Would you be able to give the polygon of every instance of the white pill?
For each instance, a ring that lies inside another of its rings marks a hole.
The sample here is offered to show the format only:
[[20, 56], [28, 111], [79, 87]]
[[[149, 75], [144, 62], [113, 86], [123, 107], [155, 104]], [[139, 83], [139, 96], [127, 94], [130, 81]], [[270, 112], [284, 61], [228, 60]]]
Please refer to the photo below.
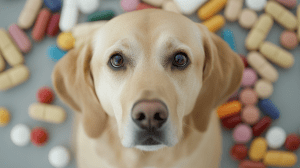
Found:
[[98, 9], [100, 4], [99, 0], [77, 0], [77, 6], [82, 13], [85, 14], [90, 14], [94, 12]]
[[59, 23], [59, 27], [61, 31], [69, 31], [72, 27], [76, 25], [78, 20], [78, 9], [76, 3], [73, 2], [73, 0], [64, 0], [63, 6], [62, 9]]
[[13, 143], [18, 146], [26, 146], [30, 141], [30, 135], [31, 131], [28, 126], [27, 126], [23, 124], [19, 124], [17, 125], [16, 125], [12, 128], [10, 136]]
[[198, 10], [200, 6], [201, 6], [206, 2], [208, 1], [206, 0], [173, 0], [177, 6], [180, 10], [182, 14], [189, 15], [193, 14], [197, 10]]
[[259, 11], [263, 10], [266, 5], [267, 1], [268, 0], [246, 0], [246, 6], [251, 9], [257, 11]]
[[266, 134], [266, 139], [270, 148], [275, 149], [277, 149], [281, 147], [285, 142], [286, 138], [286, 134], [284, 130], [281, 127], [275, 126], [271, 128], [270, 128]]
[[57, 147], [53, 147], [50, 151], [48, 157], [48, 159], [51, 165], [57, 168], [59, 168], [67, 166], [70, 161], [70, 154], [69, 152], [65, 147], [61, 146], [55, 146]]

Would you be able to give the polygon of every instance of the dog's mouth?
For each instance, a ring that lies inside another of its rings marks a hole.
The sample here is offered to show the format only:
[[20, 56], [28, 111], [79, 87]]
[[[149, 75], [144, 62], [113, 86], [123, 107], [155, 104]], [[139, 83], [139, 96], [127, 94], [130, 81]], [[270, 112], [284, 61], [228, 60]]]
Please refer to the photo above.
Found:
[[140, 144], [143, 145], [157, 145], [161, 144], [161, 143], [151, 138], [149, 138], [142, 143]]

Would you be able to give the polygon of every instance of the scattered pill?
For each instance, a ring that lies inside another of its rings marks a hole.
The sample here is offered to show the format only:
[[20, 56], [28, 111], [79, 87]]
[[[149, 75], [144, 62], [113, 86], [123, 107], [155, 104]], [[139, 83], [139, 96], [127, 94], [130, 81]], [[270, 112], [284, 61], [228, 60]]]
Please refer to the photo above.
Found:
[[53, 12], [56, 12], [60, 10], [61, 8], [61, 0], [44, 0], [45, 5]]
[[30, 105], [28, 110], [29, 112], [29, 116], [34, 119], [51, 123], [59, 124], [64, 122], [66, 118], [66, 114], [65, 110], [61, 107], [59, 106], [42, 103], [34, 103]]
[[238, 168], [266, 168], [266, 166], [261, 162], [257, 162], [248, 160], [245, 160], [241, 161]]
[[230, 153], [231, 157], [235, 160], [240, 161], [246, 158], [247, 156], [248, 149], [245, 144], [236, 144], [231, 148]]
[[153, 6], [160, 7], [161, 7], [163, 3], [165, 0], [141, 0], [144, 2]]
[[136, 10], [137, 7], [140, 2], [140, 0], [121, 0], [120, 2], [122, 9], [126, 12], [130, 12]]
[[59, 31], [59, 27], [60, 13], [56, 13], [51, 16], [47, 30], [47, 34], [49, 37], [53, 37], [57, 35]]
[[36, 41], [41, 41], [44, 37], [46, 33], [49, 21], [50, 21], [51, 16], [51, 12], [47, 8], [43, 8], [40, 12], [35, 23], [34, 27], [32, 31], [32, 39]]
[[222, 120], [222, 125], [225, 129], [229, 129], [229, 130], [233, 128], [236, 128], [234, 127], [242, 122], [241, 116], [240, 114], [236, 114], [231, 116], [230, 116], [223, 119]]
[[137, 10], [149, 9], [153, 8], [154, 9], [160, 9], [158, 8], [153, 6], [145, 3], [140, 2], [137, 6], [136, 9]]
[[59, 23], [59, 27], [61, 31], [68, 31], [72, 29], [77, 23], [78, 19], [78, 9], [76, 3], [73, 2], [73, 0], [64, 0], [63, 2], [63, 6], [61, 12], [60, 20]]
[[1, 51], [0, 54], [0, 72], [4, 70], [6, 66], [5, 60], [4, 59], [2, 55], [1, 56]]
[[250, 9], [246, 9], [248, 8], [244, 9], [243, 9], [240, 15], [239, 19], [238, 23], [239, 21], [240, 26], [246, 29], [249, 29], [253, 27], [253, 26], [256, 22], [258, 18], [257, 13], [254, 11]]
[[224, 17], [221, 15], [216, 15], [212, 17], [204, 22], [201, 23], [207, 27], [209, 31], [214, 32], [218, 31], [220, 29], [224, 26], [226, 22]]
[[290, 151], [295, 151], [299, 148], [300, 144], [300, 136], [294, 133], [288, 135], [284, 144], [285, 148]]
[[247, 59], [244, 55], [240, 54], [239, 53], [241, 60], [242, 58], [242, 60], [244, 64], [245, 69], [247, 66], [248, 68], [248, 63]]
[[255, 11], [260, 11], [264, 9], [266, 5], [267, 1], [268, 0], [245, 0], [246, 6], [251, 9]]
[[177, 6], [180, 10], [181, 13], [185, 15], [190, 15], [197, 11], [203, 4], [207, 2], [207, 0], [188, 0], [190, 1], [184, 0], [173, 0]]
[[54, 94], [53, 90], [49, 87], [48, 86], [44, 86], [44, 87], [39, 88], [36, 95], [37, 99], [38, 102], [43, 103], [51, 104], [53, 102], [54, 98]]
[[259, 161], [263, 158], [267, 151], [267, 146], [268, 148], [267, 141], [265, 140], [266, 139], [262, 137], [258, 137], [256, 138], [251, 142], [248, 155], [249, 155], [249, 158], [253, 161]]
[[252, 105], [246, 105], [242, 110], [241, 115], [242, 121], [250, 125], [254, 125], [255, 124], [259, 121], [260, 117], [260, 112], [258, 108], [256, 106]]
[[272, 83], [270, 81], [263, 79], [259, 79], [255, 84], [254, 89], [257, 94], [259, 98], [263, 99], [268, 98], [272, 95], [273, 91], [274, 91]]
[[27, 29], [31, 27], [33, 25], [36, 18], [37, 17], [40, 10], [43, 4], [43, 0], [27, 0], [19, 16], [18, 21], [18, 26], [23, 29]]
[[233, 138], [236, 143], [240, 143], [244, 144], [250, 141], [252, 137], [252, 131], [251, 127], [246, 124], [240, 124], [236, 126], [233, 131]]
[[244, 68], [243, 76], [242, 79], [241, 86], [244, 87], [253, 86], [257, 80], [258, 78], [256, 72], [256, 71], [251, 68]]
[[76, 0], [77, 6], [80, 11], [84, 14], [90, 14], [94, 12], [99, 8], [100, 4], [100, 0]]
[[239, 101], [231, 101], [233, 102], [226, 103], [218, 107], [217, 111], [219, 118], [221, 118], [222, 120], [222, 118], [230, 116], [240, 112], [242, 105]]
[[67, 166], [70, 161], [70, 153], [65, 147], [61, 146], [56, 146], [52, 148], [49, 153], [48, 158], [49, 161], [52, 166], [59, 168]]
[[162, 5], [162, 9], [166, 11], [174, 12], [180, 14], [181, 14], [180, 10], [176, 5], [174, 1], [172, 1], [166, 0], [168, 1], [164, 1]]
[[238, 20], [238, 18], [242, 10], [244, 0], [228, 0], [228, 1], [225, 7], [224, 11], [224, 15], [227, 20], [231, 22], [233, 22], [237, 20]]
[[49, 58], [53, 61], [56, 62], [64, 56], [67, 52], [68, 51], [64, 51], [60, 49], [56, 46], [55, 46], [51, 45], [53, 46], [49, 46], [47, 50], [47, 54], [48, 52], [47, 57]]
[[225, 7], [227, 0], [211, 0], [206, 3], [199, 9], [197, 13], [198, 17], [202, 20], [205, 20], [213, 16], [218, 13]]
[[267, 130], [270, 126], [272, 122], [271, 118], [267, 116], [265, 116], [259, 120], [252, 128], [253, 135], [255, 136], [259, 136]]
[[105, 10], [101, 11], [98, 11], [91, 14], [87, 17], [87, 20], [88, 22], [102, 20], [108, 20], [112, 19], [115, 15], [114, 11], [110, 10]]
[[290, 167], [294, 166], [297, 162], [297, 156], [292, 152], [282, 151], [271, 150], [267, 151], [265, 156], [263, 162], [266, 166], [285, 167]]
[[3, 127], [7, 125], [10, 121], [10, 114], [8, 110], [4, 107], [0, 107], [0, 127]]
[[277, 149], [281, 147], [285, 142], [286, 138], [286, 134], [284, 130], [285, 129], [281, 129], [283, 128], [276, 126], [271, 127], [268, 131], [267, 130], [266, 136], [265, 136], [269, 147], [272, 149]]
[[31, 42], [25, 32], [21, 29], [15, 24], [13, 24], [9, 26], [8, 30], [11, 36], [14, 40], [20, 50], [24, 53], [28, 53], [31, 49], [32, 45], [31, 46]]
[[24, 83], [29, 78], [30, 74], [29, 70], [25, 65], [21, 64], [19, 65], [17, 65], [12, 68], [9, 69], [5, 71], [0, 74], [0, 91], [6, 90], [21, 84], [22, 83]]
[[222, 33], [222, 36], [224, 40], [228, 43], [232, 50], [236, 52], [236, 48], [235, 39], [232, 31], [228, 29], [224, 29]]
[[283, 31], [281, 35], [280, 36], [280, 44], [285, 48], [289, 50], [295, 49], [298, 45], [298, 41], [297, 34], [295, 32], [291, 31]]
[[12, 128], [10, 136], [13, 143], [18, 146], [26, 146], [30, 141], [30, 133], [31, 131], [29, 127], [23, 124], [20, 124], [16, 125]]
[[59, 34], [57, 38], [57, 45], [60, 49], [65, 50], [69, 50], [73, 48], [75, 44], [75, 38], [73, 37], [71, 32], [63, 32]]
[[297, 6], [297, 0], [275, 0], [278, 2], [282, 5], [286, 7], [291, 9]]
[[244, 88], [241, 92], [239, 98], [240, 102], [244, 105], [253, 105], [257, 103], [258, 101], [258, 96], [257, 94], [252, 88], [248, 87], [246, 88]]
[[272, 102], [270, 99], [264, 99], [262, 101], [261, 99], [258, 103], [258, 106], [262, 112], [269, 116], [274, 120], [278, 119], [280, 117], [280, 113], [278, 109]]
[[48, 141], [48, 133], [46, 129], [42, 127], [36, 127], [32, 129], [31, 134], [31, 141], [33, 144], [34, 145], [40, 147], [40, 146], [44, 146]]

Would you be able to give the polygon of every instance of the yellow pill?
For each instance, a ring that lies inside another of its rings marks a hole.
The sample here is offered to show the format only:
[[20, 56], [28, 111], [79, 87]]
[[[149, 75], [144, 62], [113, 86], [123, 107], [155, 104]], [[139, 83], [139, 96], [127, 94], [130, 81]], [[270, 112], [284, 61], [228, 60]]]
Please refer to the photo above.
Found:
[[69, 50], [73, 48], [75, 44], [75, 39], [72, 34], [73, 33], [67, 32], [63, 32], [61, 33], [60, 33], [57, 39], [57, 44], [60, 49], [65, 50]]
[[66, 114], [67, 115], [65, 111], [62, 107], [54, 105], [43, 103], [34, 103], [30, 105], [28, 110], [29, 112], [29, 116], [34, 119], [51, 123], [59, 124], [64, 122], [66, 118]]
[[266, 140], [264, 140], [266, 139], [262, 137], [258, 137], [256, 138], [252, 141], [252, 142], [250, 146], [249, 153], [248, 152], [249, 158], [253, 161], [259, 161], [264, 158], [265, 154], [266, 154], [268, 145]]
[[227, 0], [211, 0], [208, 2], [203, 6], [199, 9], [197, 13], [199, 18], [202, 20], [205, 20], [213, 16], [219, 12], [225, 7]]
[[215, 15], [215, 16], [204, 22], [201, 23], [207, 27], [209, 31], [214, 32], [218, 31], [220, 29], [224, 26], [226, 22], [224, 17], [221, 15]]
[[5, 126], [9, 123], [10, 119], [10, 114], [8, 110], [4, 107], [0, 107], [0, 124], [1, 128], [3, 126]]
[[221, 118], [222, 118], [233, 115], [234, 114], [239, 113], [241, 111], [242, 105], [239, 101], [233, 101], [226, 103], [218, 107], [217, 112], [217, 113], [220, 119]]
[[23, 83], [28, 80], [29, 76], [30, 76], [30, 72], [28, 68], [24, 65], [22, 64], [21, 64], [14, 66], [15, 67], [9, 69], [5, 71], [0, 73], [0, 91], [6, 90], [19, 85]]
[[263, 163], [267, 166], [285, 167], [290, 167], [294, 166], [297, 162], [297, 157], [293, 152], [281, 151], [271, 150], [267, 152], [264, 158]]

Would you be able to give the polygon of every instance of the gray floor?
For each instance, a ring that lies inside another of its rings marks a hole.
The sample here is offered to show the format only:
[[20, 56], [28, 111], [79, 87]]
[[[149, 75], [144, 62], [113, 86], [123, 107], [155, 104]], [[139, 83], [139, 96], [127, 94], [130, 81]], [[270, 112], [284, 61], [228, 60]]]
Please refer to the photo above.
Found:
[[[70, 142], [71, 138], [72, 125], [74, 116], [73, 112], [57, 98], [55, 100], [53, 104], [61, 106], [65, 109], [68, 115], [66, 122], [59, 125], [51, 124], [34, 120], [29, 117], [28, 112], [28, 107], [33, 103], [37, 101], [35, 95], [38, 89], [43, 85], [52, 86], [51, 77], [51, 73], [55, 63], [46, 57], [46, 53], [48, 45], [56, 44], [56, 38], [51, 38], [47, 37], [40, 43], [33, 42], [33, 47], [30, 53], [24, 55], [25, 59], [25, 64], [30, 69], [31, 77], [26, 83], [4, 92], [0, 92], [0, 106], [5, 106], [11, 113], [12, 119], [8, 126], [0, 128], [0, 168], [37, 168], [41, 167], [46, 168], [53, 168], [48, 161], [48, 154], [51, 148], [58, 145], [63, 145], [71, 150]], [[288, 134], [296, 132], [299, 133], [300, 105], [300, 86], [300, 65], [299, 67], [300, 60], [299, 56], [300, 52], [300, 46], [290, 52], [295, 56], [295, 63], [293, 67], [286, 70], [274, 65], [279, 73], [279, 80], [274, 83], [274, 93], [270, 98], [280, 110], [281, 116], [277, 121], [273, 122], [272, 126], [281, 126]], [[31, 129], [36, 126], [43, 126], [48, 130], [50, 138], [47, 145], [40, 148], [36, 147], [31, 144], [25, 147], [19, 147], [13, 144], [10, 139], [10, 132], [13, 126], [20, 123], [28, 125]], [[25, 3], [25, 0], [0, 0], [0, 27], [8, 28], [9, 25], [17, 22], [20, 13]], [[223, 140], [223, 153], [221, 165], [222, 168], [233, 168], [238, 166], [238, 163], [232, 160], [228, 153], [234, 143], [231, 136], [231, 131], [222, 130]], [[246, 55], [247, 51], [244, 46], [244, 41], [247, 35], [248, 31], [240, 27], [238, 22], [226, 23], [225, 28], [231, 29], [235, 36], [237, 52]], [[119, 0], [102, 0], [100, 10], [113, 9], [118, 16], [123, 13], [119, 4]], [[275, 23], [266, 40], [279, 45], [279, 37], [284, 28]], [[77, 166], [73, 154], [72, 161], [67, 168], [74, 168]], [[81, 14], [78, 22], [84, 22], [88, 16]], [[195, 13], [194, 15], [188, 17], [196, 22], [200, 22]], [[25, 32], [30, 36], [32, 29]], [[296, 153], [300, 159], [300, 149]], [[292, 13], [296, 14], [296, 9], [292, 9]], [[294, 167], [300, 167], [299, 161]], [[221, 30], [217, 34], [221, 36]], [[11, 67], [7, 66], [7, 69]]]

